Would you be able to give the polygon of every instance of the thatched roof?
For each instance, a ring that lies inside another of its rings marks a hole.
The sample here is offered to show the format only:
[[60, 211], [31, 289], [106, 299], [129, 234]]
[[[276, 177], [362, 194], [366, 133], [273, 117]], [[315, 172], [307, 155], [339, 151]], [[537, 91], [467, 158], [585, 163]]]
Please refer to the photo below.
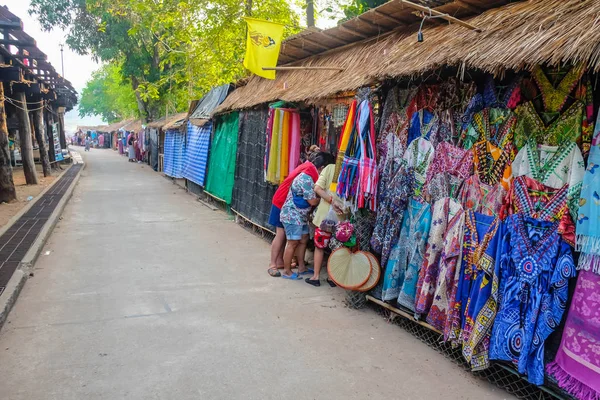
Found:
[[143, 128], [141, 120], [137, 119], [135, 120], [131, 120], [127, 124], [120, 126], [122, 127], [118, 128], [128, 132], [138, 132], [142, 130]]
[[162, 127], [163, 130], [179, 128], [185, 121], [187, 119], [188, 113], [183, 112], [185, 113], [181, 113], [175, 114], [170, 117], [166, 119], [166, 122]]
[[435, 26], [429, 21], [425, 22], [424, 43], [418, 43], [415, 33], [419, 24], [304, 59], [293, 64], [299, 66], [331, 66], [345, 68], [343, 72], [306, 70], [278, 71], [276, 80], [268, 80], [253, 75], [247, 84], [231, 93], [217, 112], [247, 108], [274, 100], [297, 101], [311, 101], [332, 96], [342, 91], [352, 90], [375, 83], [382, 79], [413, 76], [445, 66], [479, 69], [490, 73], [499, 74], [508, 69], [518, 70], [531, 68], [538, 64], [585, 63], [596, 72], [600, 67], [600, 0], [531, 0], [515, 3], [486, 11], [468, 20], [470, 24], [480, 27], [483, 31], [479, 33], [461, 26], [444, 24]]
[[185, 113], [179, 113], [171, 115], [167, 117], [163, 117], [160, 119], [156, 121], [152, 122], [148, 124], [148, 127], [158, 129], [163, 129], [163, 130], [167, 129], [167, 125], [171, 125], [171, 124], [186, 118], [188, 114], [188, 113], [183, 112]]

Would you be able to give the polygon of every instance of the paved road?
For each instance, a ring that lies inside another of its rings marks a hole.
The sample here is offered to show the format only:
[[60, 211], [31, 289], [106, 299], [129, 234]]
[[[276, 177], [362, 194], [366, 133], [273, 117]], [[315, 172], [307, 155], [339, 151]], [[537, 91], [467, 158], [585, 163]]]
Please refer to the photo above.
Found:
[[315, 288], [303, 283], [271, 278], [266, 273], [269, 245], [235, 224], [225, 213], [210, 210], [147, 166], [131, 164], [110, 150], [94, 150], [84, 155], [88, 165], [67, 208], [35, 268], [35, 277], [28, 281], [0, 336], [0, 399], [14, 400], [23, 399], [178, 399], [412, 399], [435, 398], [458, 399], [507, 399], [508, 394], [471, 376], [397, 326], [388, 324], [372, 310], [354, 311], [342, 306], [343, 291], [327, 287]]

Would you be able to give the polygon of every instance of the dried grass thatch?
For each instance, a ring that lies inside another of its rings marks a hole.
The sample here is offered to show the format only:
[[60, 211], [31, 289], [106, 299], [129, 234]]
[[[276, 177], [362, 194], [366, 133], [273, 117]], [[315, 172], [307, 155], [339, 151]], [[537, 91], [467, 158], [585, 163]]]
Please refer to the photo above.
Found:
[[184, 119], [187, 117], [188, 113], [184, 112], [185, 113], [179, 113], [171, 115], [167, 117], [160, 118], [159, 120], [152, 122], [148, 124], [148, 127], [157, 129], [161, 129], [165, 130], [169, 127], [167, 126]]
[[306, 70], [278, 71], [276, 80], [266, 80], [253, 75], [246, 85], [235, 90], [216, 111], [223, 112], [235, 109], [241, 109], [276, 100], [312, 102], [348, 90], [372, 84], [382, 79], [413, 76], [446, 66], [454, 66], [462, 69], [473, 68], [496, 74], [509, 69], [516, 70], [527, 69], [539, 64], [583, 63], [595, 71], [600, 70], [600, 0], [528, 0], [489, 10], [467, 21], [483, 30], [479, 33], [457, 25], [440, 25], [423, 29], [424, 42], [418, 44], [414, 25], [384, 36], [374, 38], [306, 59], [294, 64], [300, 66], [332, 66], [344, 68], [344, 72]]

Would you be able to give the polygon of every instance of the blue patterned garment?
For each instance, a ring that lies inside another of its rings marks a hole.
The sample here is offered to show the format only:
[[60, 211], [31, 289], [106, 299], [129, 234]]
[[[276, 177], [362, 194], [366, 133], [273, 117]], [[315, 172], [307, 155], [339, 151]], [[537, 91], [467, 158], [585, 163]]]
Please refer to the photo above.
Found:
[[430, 134], [434, 126], [437, 121], [437, 117], [432, 113], [426, 109], [422, 109], [412, 115], [410, 126], [408, 131], [408, 135], [407, 146], [414, 140], [418, 138], [422, 137], [429, 140]]
[[544, 342], [560, 323], [565, 310], [568, 294], [568, 280], [576, 275], [571, 247], [563, 240], [558, 232], [558, 223], [542, 221], [526, 217], [522, 214], [515, 214], [506, 219], [501, 249], [498, 260], [500, 273], [499, 308], [492, 331], [491, 359], [509, 361], [513, 363], [521, 374], [526, 374], [529, 382], [541, 386], [544, 382]]
[[382, 296], [384, 300], [396, 300], [402, 305], [414, 311], [415, 307], [416, 288], [419, 270], [423, 262], [426, 245], [428, 238], [431, 220], [431, 210], [430, 205], [411, 198], [404, 215], [398, 241], [391, 251], [385, 271]]

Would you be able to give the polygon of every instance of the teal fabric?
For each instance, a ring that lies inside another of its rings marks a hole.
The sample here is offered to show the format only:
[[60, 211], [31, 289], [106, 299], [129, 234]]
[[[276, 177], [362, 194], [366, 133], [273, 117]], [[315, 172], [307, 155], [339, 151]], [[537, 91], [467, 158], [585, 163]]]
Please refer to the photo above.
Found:
[[212, 140], [208, 171], [205, 190], [214, 196], [223, 200], [228, 204], [231, 204], [234, 180], [238, 139], [239, 121], [239, 113], [235, 112], [221, 116], [217, 121], [215, 132]]

